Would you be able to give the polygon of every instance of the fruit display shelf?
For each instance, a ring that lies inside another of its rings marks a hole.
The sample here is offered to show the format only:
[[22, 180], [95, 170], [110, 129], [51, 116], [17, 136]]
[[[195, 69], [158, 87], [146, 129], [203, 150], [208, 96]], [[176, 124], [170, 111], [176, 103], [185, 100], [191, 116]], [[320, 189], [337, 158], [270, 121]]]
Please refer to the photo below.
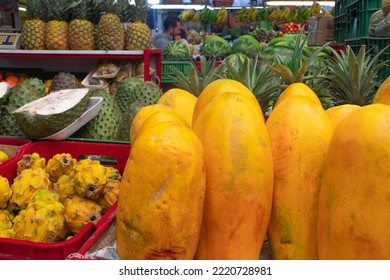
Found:
[[[117, 169], [121, 172], [124, 170], [130, 151], [130, 145], [126, 144], [91, 142], [69, 141], [37, 141], [26, 145], [22, 154], [11, 159], [7, 163], [0, 166], [0, 175], [11, 181], [16, 176], [17, 162], [22, 158], [23, 154], [29, 154], [36, 152], [47, 160], [58, 153], [69, 153], [78, 160], [87, 157], [98, 160], [105, 166], [111, 166]], [[71, 254], [77, 252], [92, 235], [95, 236], [103, 231], [99, 228], [106, 228], [106, 225], [112, 221], [112, 216], [116, 209], [116, 202], [101, 218], [96, 224], [90, 222], [72, 238], [67, 240], [53, 243], [46, 243], [36, 242], [6, 238], [0, 238], [0, 259], [22, 259], [45, 260], [61, 260], [65, 259]]]
[[144, 72], [144, 80], [151, 80], [150, 66], [156, 69], [156, 74], [161, 82], [162, 68], [162, 55], [160, 49], [146, 49], [144, 50], [122, 51], [105, 51], [101, 50], [89, 51], [63, 50], [65, 51], [54, 50], [0, 50], [0, 64], [2, 68], [15, 69], [17, 68], [22, 69], [31, 68], [36, 69], [38, 68], [44, 71], [51, 72], [58, 72], [62, 71], [84, 73], [88, 73], [96, 66], [98, 61], [102, 59], [127, 60], [142, 59], [145, 65]]

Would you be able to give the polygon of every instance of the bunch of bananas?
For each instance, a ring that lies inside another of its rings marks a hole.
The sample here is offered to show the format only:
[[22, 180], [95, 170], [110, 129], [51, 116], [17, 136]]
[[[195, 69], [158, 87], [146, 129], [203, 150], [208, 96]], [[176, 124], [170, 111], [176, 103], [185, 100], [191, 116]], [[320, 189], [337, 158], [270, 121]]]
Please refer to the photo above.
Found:
[[236, 14], [235, 17], [235, 21], [238, 22], [254, 22], [258, 21], [258, 11], [252, 6], [248, 9], [244, 7], [239, 10]]
[[277, 7], [272, 10], [272, 12], [268, 15], [268, 19], [271, 21], [288, 21], [290, 17], [290, 8], [288, 7]]
[[310, 16], [311, 15], [311, 11], [305, 6], [301, 6], [298, 10], [298, 12], [297, 21], [301, 22], [305, 22]]
[[257, 13], [257, 16], [256, 21], [267, 20], [268, 18], [268, 10], [266, 8], [262, 8], [264, 9], [260, 9]]
[[228, 15], [228, 13], [225, 7], [223, 6], [222, 5], [221, 9], [217, 10], [218, 11], [217, 14], [216, 22], [214, 23], [218, 24], [221, 23], [226, 22]]
[[188, 9], [190, 10], [184, 10], [180, 13], [179, 18], [183, 21], [184, 21], [188, 22], [192, 20], [196, 13], [195, 12], [193, 9]]
[[201, 11], [200, 16], [200, 20], [202, 23], [209, 24], [215, 24], [217, 20], [217, 17], [219, 10], [213, 9], [214, 10], [209, 9], [207, 6]]
[[321, 14], [322, 9], [320, 4], [318, 2], [314, 2], [311, 7], [310, 10], [311, 17], [312, 16], [316, 16], [320, 14]]
[[291, 11], [290, 12], [288, 16], [287, 19], [288, 22], [296, 22], [298, 19], [298, 11], [299, 10], [295, 9]]

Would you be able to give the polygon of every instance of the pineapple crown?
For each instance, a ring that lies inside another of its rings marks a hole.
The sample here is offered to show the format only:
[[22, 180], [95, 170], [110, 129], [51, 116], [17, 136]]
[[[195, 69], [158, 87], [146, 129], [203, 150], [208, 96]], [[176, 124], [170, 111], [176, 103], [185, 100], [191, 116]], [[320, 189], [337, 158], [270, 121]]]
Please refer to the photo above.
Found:
[[110, 13], [116, 15], [120, 18], [121, 21], [124, 21], [126, 16], [126, 9], [127, 11], [129, 5], [129, 1], [127, 0], [100, 0], [98, 4], [98, 10], [100, 15], [104, 14], [108, 14]]
[[41, 0], [27, 0], [26, 3], [26, 8], [27, 18], [32, 19], [43, 19], [45, 14], [44, 12], [43, 5], [43, 1]]
[[74, 0], [70, 5], [70, 10], [71, 18], [74, 19], [82, 19], [89, 20], [92, 18], [92, 14], [93, 2], [97, 2], [94, 0]]
[[134, 5], [130, 5], [129, 10], [129, 17], [130, 21], [135, 22], [140, 22], [145, 23], [147, 19], [150, 6], [147, 2], [146, 0], [135, 0]]
[[366, 51], [366, 46], [362, 45], [356, 54], [351, 47], [347, 46], [346, 52], [339, 53], [332, 49], [333, 54], [335, 58], [335, 63], [330, 64], [328, 67], [328, 74], [326, 77], [334, 91], [332, 95], [334, 104], [353, 104], [361, 106], [367, 105], [371, 103], [378, 87], [380, 86], [381, 82], [377, 77], [379, 70], [385, 66], [390, 60], [380, 61], [380, 57], [389, 46], [385, 47], [374, 56], [370, 55], [372, 50]]
[[43, 1], [45, 9], [46, 15], [48, 21], [55, 20], [64, 21], [68, 21], [69, 19], [70, 13], [70, 9], [71, 9], [73, 5], [69, 5], [69, 1], [65, 0], [47, 0]]

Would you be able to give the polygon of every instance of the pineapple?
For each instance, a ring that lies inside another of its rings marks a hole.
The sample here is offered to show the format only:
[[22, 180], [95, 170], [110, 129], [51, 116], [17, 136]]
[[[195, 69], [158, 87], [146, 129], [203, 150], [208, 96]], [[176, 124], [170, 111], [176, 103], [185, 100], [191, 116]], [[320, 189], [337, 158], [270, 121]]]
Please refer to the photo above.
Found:
[[127, 26], [126, 37], [126, 46], [128, 50], [141, 50], [150, 48], [151, 44], [151, 32], [149, 28], [146, 23], [147, 16], [149, 8], [149, 6], [146, 0], [135, 0], [135, 5], [130, 5], [129, 10], [129, 15], [131, 18], [132, 23]]
[[78, 0], [72, 5], [71, 9], [71, 13], [72, 19], [69, 25], [69, 45], [71, 50], [95, 50], [94, 28], [95, 30], [94, 24], [90, 21], [92, 14], [91, 7], [92, 9], [92, 0]]
[[366, 47], [364, 44], [356, 55], [351, 47], [347, 46], [346, 52], [340, 54], [333, 50], [332, 50], [335, 58], [335, 62], [329, 65], [326, 77], [332, 90], [331, 100], [334, 105], [351, 104], [362, 106], [370, 104], [376, 92], [376, 89], [380, 86], [381, 82], [377, 77], [379, 70], [386, 65], [386, 61], [384, 61], [377, 63], [379, 58], [387, 48], [384, 48], [373, 57], [370, 54], [366, 53]]
[[123, 11], [123, 5], [121, 5], [115, 0], [101, 0], [99, 6], [100, 11], [103, 13], [100, 18], [97, 27], [97, 48], [100, 50], [124, 50], [125, 46], [125, 29], [120, 17]]
[[48, 22], [46, 28], [46, 48], [49, 50], [69, 50], [69, 35], [68, 26], [69, 10], [71, 6], [67, 0], [45, 0], [44, 3], [45, 3]]
[[26, 7], [27, 19], [24, 23], [22, 35], [22, 39], [24, 48], [28, 50], [45, 50], [45, 31], [46, 25], [43, 18], [44, 16], [43, 5], [42, 0], [26, 0]]
[[227, 78], [229, 78], [240, 82], [250, 89], [257, 99], [264, 114], [269, 113], [276, 98], [279, 90], [276, 85], [277, 81], [274, 73], [266, 68], [257, 57], [251, 60], [246, 56], [238, 54], [234, 54], [226, 58], [223, 65], [227, 68]]

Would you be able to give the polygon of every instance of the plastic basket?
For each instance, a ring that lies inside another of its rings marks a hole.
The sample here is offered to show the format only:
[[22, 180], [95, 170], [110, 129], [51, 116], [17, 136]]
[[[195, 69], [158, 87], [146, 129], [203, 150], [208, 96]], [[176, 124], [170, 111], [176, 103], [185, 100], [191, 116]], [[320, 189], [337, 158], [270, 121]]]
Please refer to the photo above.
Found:
[[[386, 37], [359, 37], [361, 38], [346, 39], [345, 41], [346, 45], [350, 45], [356, 54], [362, 45], [366, 45], [366, 49], [373, 57], [379, 52], [390, 44], [390, 38]], [[378, 75], [379, 79], [383, 80], [390, 76], [390, 62], [388, 65], [384, 67], [380, 70]], [[385, 61], [390, 60], [390, 48], [387, 48], [386, 50], [379, 58], [380, 61]]]
[[179, 70], [179, 71], [185, 75], [189, 74], [190, 65], [191, 61], [162, 61], [162, 83], [173, 83], [174, 81], [173, 77], [177, 75], [173, 72], [172, 67], [174, 67]]
[[369, 25], [371, 16], [377, 11], [381, 8], [381, 0], [362, 0], [358, 1], [354, 1], [346, 5], [347, 21], [346, 38], [354, 38], [368, 36]]
[[[89, 223], [71, 239], [54, 243], [44, 243], [5, 238], [0, 238], [0, 259], [13, 259], [58, 260], [65, 259], [71, 254], [77, 252], [92, 235], [101, 227], [107, 223], [116, 207], [116, 203], [108, 210], [96, 224]], [[130, 144], [124, 144], [99, 143], [89, 142], [65, 141], [38, 141], [27, 145], [24, 150], [24, 154], [36, 152], [47, 160], [57, 153], [69, 153], [75, 158], [79, 160], [86, 157], [90, 157], [99, 161], [106, 166], [112, 166], [122, 172], [125, 168], [128, 157], [130, 153]], [[16, 174], [17, 162], [22, 158], [22, 154], [10, 160], [10, 164], [0, 166], [0, 174], [12, 181]]]
[[23, 153], [26, 146], [27, 145], [31, 143], [32, 141], [28, 139], [13, 137], [0, 137], [0, 150], [1, 150], [8, 154], [9, 158], [9, 160], [0, 165], [0, 166], [4, 166], [8, 164], [12, 158], [16, 157]]

